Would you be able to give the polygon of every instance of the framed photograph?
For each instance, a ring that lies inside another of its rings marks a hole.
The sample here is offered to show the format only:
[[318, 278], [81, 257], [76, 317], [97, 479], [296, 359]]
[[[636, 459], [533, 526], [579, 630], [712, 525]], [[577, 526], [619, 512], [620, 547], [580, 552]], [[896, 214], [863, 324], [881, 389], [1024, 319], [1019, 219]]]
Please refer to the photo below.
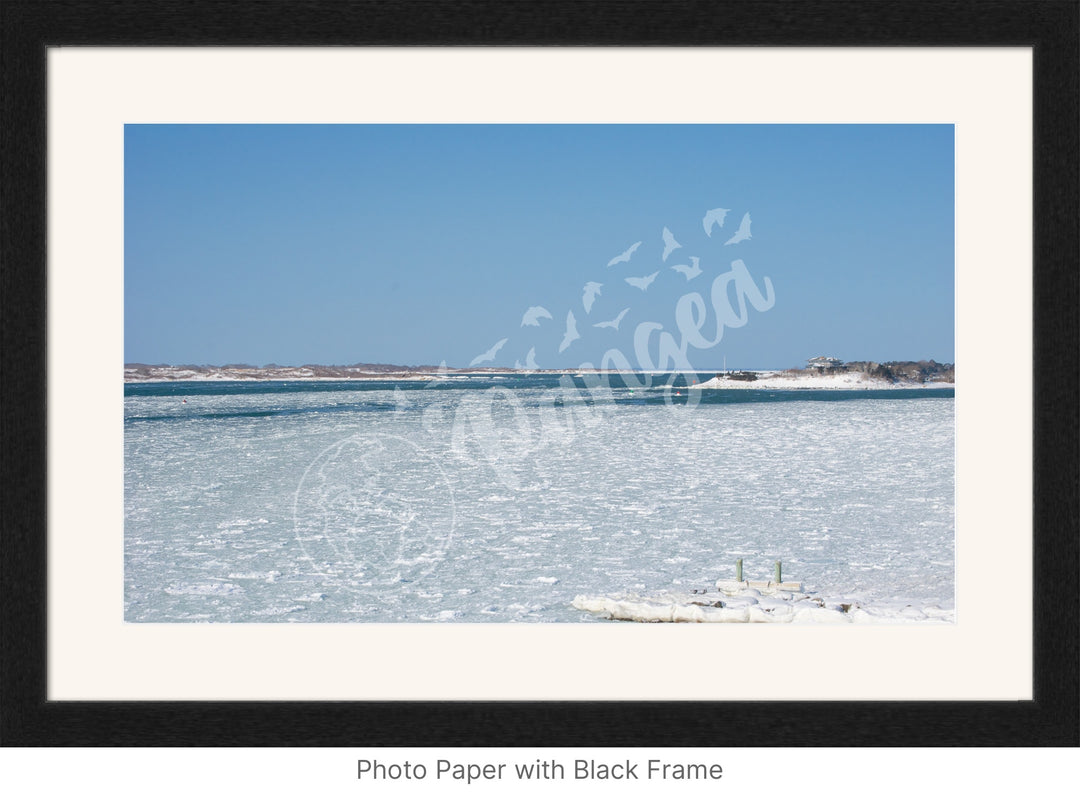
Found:
[[1078, 500], [1077, 4], [1069, 1], [928, 6], [918, 3], [375, 3], [121, 4], [13, 2], [4, 9], [3, 650], [0, 739], [11, 745], [493, 746], [736, 746], [763, 727], [775, 746], [1078, 745], [1076, 592]]

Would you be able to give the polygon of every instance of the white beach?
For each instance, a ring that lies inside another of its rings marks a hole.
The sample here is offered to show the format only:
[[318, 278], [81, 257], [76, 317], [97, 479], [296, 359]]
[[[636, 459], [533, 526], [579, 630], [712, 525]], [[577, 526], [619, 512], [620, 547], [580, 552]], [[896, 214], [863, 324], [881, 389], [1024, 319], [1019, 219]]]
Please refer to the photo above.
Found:
[[798, 375], [772, 370], [750, 371], [758, 377], [752, 381], [733, 379], [728, 375], [721, 374], [697, 386], [702, 389], [749, 390], [874, 390], [954, 388], [956, 384], [948, 382], [930, 382], [904, 381], [892, 382], [882, 379], [868, 377], [861, 373], [848, 373], [813, 375]]

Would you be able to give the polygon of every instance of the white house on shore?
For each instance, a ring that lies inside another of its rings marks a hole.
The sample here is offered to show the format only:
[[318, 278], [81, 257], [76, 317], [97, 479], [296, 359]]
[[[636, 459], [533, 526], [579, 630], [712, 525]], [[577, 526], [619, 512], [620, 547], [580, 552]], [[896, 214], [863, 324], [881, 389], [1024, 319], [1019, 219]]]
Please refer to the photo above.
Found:
[[827, 368], [832, 368], [842, 366], [842, 360], [836, 358], [823, 356], [818, 356], [807, 360], [807, 364], [808, 368], [815, 368], [823, 370]]

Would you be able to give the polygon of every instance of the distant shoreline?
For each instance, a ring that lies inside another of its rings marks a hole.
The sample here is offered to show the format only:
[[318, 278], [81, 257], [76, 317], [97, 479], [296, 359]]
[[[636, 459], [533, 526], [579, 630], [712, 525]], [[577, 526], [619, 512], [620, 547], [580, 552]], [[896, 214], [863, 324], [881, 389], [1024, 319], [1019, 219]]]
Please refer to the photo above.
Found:
[[[389, 366], [385, 369], [376, 368], [309, 365], [294, 367], [174, 366], [125, 365], [124, 383], [183, 381], [287, 381], [300, 380], [323, 381], [346, 381], [429, 380], [450, 377], [485, 377], [509, 375], [574, 375], [586, 373], [615, 374], [621, 371], [577, 368], [556, 369], [466, 368]], [[650, 371], [667, 374], [672, 371]]]
[[[489, 378], [505, 376], [548, 375], [615, 375], [624, 371], [574, 368], [558, 369], [470, 368], [459, 369], [429, 366], [418, 367], [381, 365], [335, 366], [307, 365], [298, 367], [284, 366], [255, 367], [244, 365], [212, 366], [127, 364], [124, 371], [124, 383], [213, 382], [329, 381], [430, 381], [442, 378]], [[858, 368], [818, 371], [811, 369], [732, 371], [698, 370], [695, 375], [715, 375], [696, 386], [702, 389], [743, 389], [748, 390], [853, 389], [954, 388], [953, 365], [935, 367], [945, 368], [928, 376], [917, 376], [909, 373], [874, 375], [859, 364]], [[638, 373], [670, 374], [670, 371], [634, 371]], [[883, 363], [887, 365], [911, 365], [923, 363]]]
[[878, 390], [956, 388], [953, 381], [936, 380], [920, 381], [912, 379], [902, 379], [890, 380], [868, 376], [864, 373], [851, 372], [817, 376], [813, 375], [798, 375], [793, 371], [753, 371], [758, 377], [750, 382], [722, 377], [716, 377], [698, 385], [703, 389], [782, 390]]

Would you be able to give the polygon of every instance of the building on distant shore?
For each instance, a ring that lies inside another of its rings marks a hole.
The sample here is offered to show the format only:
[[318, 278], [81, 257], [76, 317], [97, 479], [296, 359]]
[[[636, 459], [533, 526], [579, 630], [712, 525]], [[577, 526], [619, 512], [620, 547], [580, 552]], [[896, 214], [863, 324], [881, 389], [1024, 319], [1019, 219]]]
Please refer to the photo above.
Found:
[[838, 367], [843, 364], [841, 360], [836, 358], [823, 356], [818, 356], [807, 360], [807, 364], [808, 368], [816, 368], [821, 370]]

